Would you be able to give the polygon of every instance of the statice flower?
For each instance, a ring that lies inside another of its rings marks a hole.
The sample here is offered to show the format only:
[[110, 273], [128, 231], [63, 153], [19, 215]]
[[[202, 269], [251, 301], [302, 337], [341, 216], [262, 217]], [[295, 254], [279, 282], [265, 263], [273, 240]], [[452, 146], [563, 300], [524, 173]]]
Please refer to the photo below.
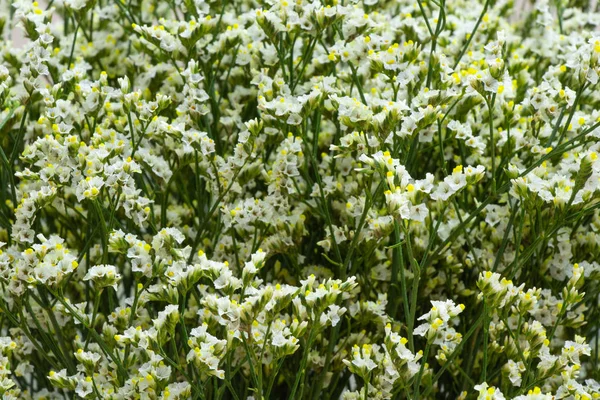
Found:
[[0, 396], [4, 399], [350, 399], [599, 399], [600, 285], [600, 12], [595, 1], [428, 1], [203, 0], [53, 1], [14, 0], [0, 3]]

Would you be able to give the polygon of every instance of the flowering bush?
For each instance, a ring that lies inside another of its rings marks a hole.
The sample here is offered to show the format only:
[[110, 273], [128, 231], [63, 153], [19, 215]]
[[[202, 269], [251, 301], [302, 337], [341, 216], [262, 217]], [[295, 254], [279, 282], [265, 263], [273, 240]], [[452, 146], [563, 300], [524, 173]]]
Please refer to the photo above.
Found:
[[[537, 1], [528, 12], [508, 1], [258, 0], [61, 0], [48, 4], [19, 0], [10, 5], [2, 0], [0, 56], [0, 393], [3, 399], [453, 399], [591, 399], [600, 397], [599, 331], [600, 325], [600, 98], [597, 87], [600, 65], [600, 13], [582, 0]], [[26, 32], [27, 44], [16, 48], [9, 40], [17, 25]]]

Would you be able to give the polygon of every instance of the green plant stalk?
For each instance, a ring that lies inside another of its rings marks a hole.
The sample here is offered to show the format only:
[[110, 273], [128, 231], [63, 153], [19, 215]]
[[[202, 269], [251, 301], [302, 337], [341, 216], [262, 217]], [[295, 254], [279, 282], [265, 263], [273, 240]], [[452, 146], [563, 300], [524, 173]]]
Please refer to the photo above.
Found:
[[[295, 400], [296, 398], [295, 396], [300, 382], [304, 377], [306, 370], [306, 365], [308, 358], [309, 352], [311, 348], [312, 343], [314, 339], [315, 324], [317, 324], [317, 321], [313, 321], [309, 333], [307, 344], [304, 349], [300, 367], [296, 376], [296, 378], [289, 397], [290, 400]], [[300, 399], [303, 397], [300, 395]]]
[[270, 394], [271, 392], [276, 379], [285, 359], [285, 357], [282, 357], [277, 364], [275, 369], [274, 369], [271, 377], [268, 384], [265, 399], [268, 400], [270, 399]]
[[368, 400], [369, 385], [370, 383], [371, 376], [371, 372], [369, 372], [365, 381], [364, 388], [364, 396], [363, 400]]
[[418, 294], [420, 279], [421, 268], [414, 257], [413, 253], [409, 228], [403, 225], [405, 236], [405, 242], [407, 246], [407, 251], [413, 274], [413, 280], [411, 292], [410, 307], [409, 315], [407, 325], [407, 331], [409, 338], [412, 338], [416, 316], [416, 311], [418, 300]]
[[[332, 220], [329, 210], [329, 205], [326, 196], [325, 196], [322, 182], [319, 170], [318, 165], [314, 156], [313, 152], [308, 149], [310, 151], [305, 152], [310, 156], [308, 157], [314, 170], [315, 179], [319, 189], [319, 195], [327, 225], [329, 229], [335, 254], [336, 254], [337, 262], [341, 264], [343, 260], [339, 247], [337, 243], [334, 238], [334, 231], [333, 227]], [[309, 142], [306, 136], [306, 129], [303, 123], [303, 129], [302, 136], [304, 144]], [[338, 271], [343, 280], [345, 278], [345, 271]]]
[[74, 316], [88, 331], [94, 338], [105, 354], [117, 365], [118, 371], [118, 375], [121, 382], [128, 378], [128, 374], [118, 357], [117, 358], [108, 347], [102, 338], [94, 329], [90, 327], [80, 315], [65, 301], [63, 297], [49, 289], [50, 293], [66, 308], [69, 310], [70, 314]]
[[484, 298], [483, 305], [483, 331], [484, 335], [483, 340], [483, 361], [480, 382], [486, 382], [487, 376], [488, 352], [489, 330], [488, 311], [488, 307], [486, 302]]
[[492, 193], [496, 193], [496, 145], [494, 137], [494, 133], [493, 114], [496, 96], [496, 93], [494, 93], [489, 101], [486, 96], [486, 103], [488, 107], [488, 114], [489, 132], [491, 144], [491, 155], [492, 177]]
[[103, 263], [106, 263], [108, 258], [108, 238], [109, 234], [108, 230], [104, 216], [103, 210], [98, 199], [94, 199], [92, 202], [100, 223], [101, 231], [102, 229], [102, 234], [101, 238], [103, 251], [102, 256]]
[[27, 337], [38, 351], [41, 356], [54, 368], [57, 370], [61, 369], [59, 365], [53, 360], [49, 356], [47, 351], [43, 349], [31, 333], [21, 312], [19, 316], [21, 318], [20, 322], [14, 314], [10, 312], [4, 301], [0, 301], [0, 309], [5, 316], [16, 326], [21, 328]]
[[[434, 258], [450, 243], [454, 241], [459, 232], [473, 220], [479, 216], [480, 212], [500, 195], [508, 191], [512, 185], [511, 182], [507, 182], [497, 190], [496, 194], [493, 194], [487, 197], [465, 220], [465, 221], [455, 228], [450, 234], [437, 248], [433, 253], [434, 257], [429, 258]], [[584, 131], [580, 134], [564, 143], [556, 147], [550, 152], [539, 159], [519, 175], [519, 177], [523, 177], [543, 163], [545, 161], [557, 155], [562, 154], [562, 151], [578, 140], [583, 138], [600, 126], [600, 121]], [[578, 147], [577, 145], [572, 148]], [[422, 266], [426, 267], [427, 265]]]
[[[61, 352], [52, 336], [50, 335], [43, 329], [32, 308], [27, 297], [26, 296], [23, 302], [29, 314], [33, 320], [36, 328], [39, 333], [39, 337], [43, 344], [50, 349], [57, 359], [63, 362], [65, 366], [69, 366], [66, 355]], [[20, 309], [20, 316], [22, 321], [26, 324], [26, 320], [25, 316]], [[71, 372], [75, 372], [72, 369]]]
[[422, 393], [423, 397], [426, 397], [433, 389], [434, 385], [449, 366], [452, 365], [452, 361], [460, 354], [460, 351], [466, 342], [479, 326], [483, 320], [483, 313], [471, 326], [469, 330], [464, 336], [461, 342], [457, 346], [446, 362], [441, 368], [435, 375], [432, 380], [431, 385]]
[[[101, 297], [103, 292], [103, 288], [100, 288], [97, 295], [94, 300], [94, 305], [92, 315], [91, 324], [91, 328], [95, 330], [95, 326], [98, 310], [100, 303]], [[90, 342], [91, 336], [89, 334], [85, 341], [84, 350], [87, 351]]]
[[40, 293], [40, 296], [43, 300], [43, 304], [39, 303], [47, 313], [57, 337], [60, 348], [64, 355], [68, 366], [71, 371], [75, 371], [75, 367], [72, 362], [71, 358], [69, 356], [69, 351], [67, 348], [67, 344], [65, 340], [64, 336], [54, 313], [47, 300], [47, 298]]
[[456, 68], [460, 62], [460, 61], [468, 49], [469, 46], [479, 26], [487, 11], [490, 1], [491, 0], [486, 0], [486, 4], [485, 2], [482, 12], [479, 17], [470, 35], [458, 56], [452, 69], [456, 69]]
[[422, 375], [424, 371], [425, 365], [427, 362], [431, 346], [431, 342], [428, 340], [426, 344], [418, 374], [417, 374], [416, 378], [414, 382], [414, 391], [415, 393], [413, 398], [414, 400], [418, 400], [420, 396], [420, 390]]
[[12, 168], [17, 157], [19, 152], [19, 149], [23, 140], [24, 134], [24, 127], [26, 118], [29, 112], [30, 106], [30, 99], [25, 106], [24, 112], [21, 120], [20, 125], [15, 144], [12, 151], [10, 155], [9, 164]]

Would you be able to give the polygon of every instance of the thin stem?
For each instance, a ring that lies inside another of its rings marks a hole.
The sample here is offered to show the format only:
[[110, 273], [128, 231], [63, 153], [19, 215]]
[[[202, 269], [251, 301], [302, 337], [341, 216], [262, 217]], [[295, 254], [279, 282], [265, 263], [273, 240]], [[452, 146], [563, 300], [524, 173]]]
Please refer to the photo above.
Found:
[[462, 58], [468, 49], [471, 42], [479, 26], [487, 11], [490, 1], [491, 0], [486, 0], [482, 12], [479, 17], [471, 33], [467, 39], [467, 41], [461, 50], [461, 51], [457, 57], [454, 64], [453, 69], [456, 69]]

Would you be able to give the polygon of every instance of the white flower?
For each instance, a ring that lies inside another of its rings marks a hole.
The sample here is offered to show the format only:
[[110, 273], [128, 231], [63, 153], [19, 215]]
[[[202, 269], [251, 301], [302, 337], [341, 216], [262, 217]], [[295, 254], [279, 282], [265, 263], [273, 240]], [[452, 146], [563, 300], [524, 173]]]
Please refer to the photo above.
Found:
[[121, 279], [121, 275], [117, 272], [117, 268], [112, 265], [97, 265], [90, 268], [86, 274], [83, 279], [87, 281], [87, 280], [91, 280], [97, 287], [101, 288], [111, 286], [116, 290], [117, 286]]

